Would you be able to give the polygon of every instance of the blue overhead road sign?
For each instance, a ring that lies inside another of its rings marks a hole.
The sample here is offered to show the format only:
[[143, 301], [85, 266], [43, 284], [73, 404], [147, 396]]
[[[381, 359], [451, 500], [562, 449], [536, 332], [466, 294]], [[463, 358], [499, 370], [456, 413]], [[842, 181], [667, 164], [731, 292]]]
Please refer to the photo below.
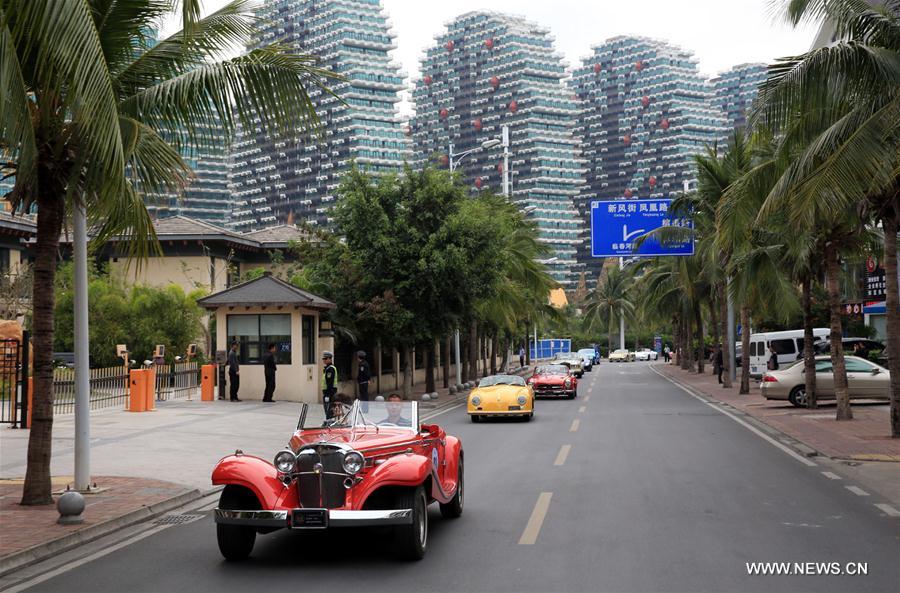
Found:
[[639, 199], [629, 200], [594, 201], [591, 204], [591, 245], [593, 257], [625, 257], [680, 256], [693, 255], [694, 251], [693, 237], [687, 241], [674, 243], [662, 243], [654, 237], [646, 238], [638, 250], [634, 250], [636, 238], [646, 234], [658, 228], [669, 226], [674, 227], [693, 228], [692, 219], [674, 215], [670, 209], [672, 199]]

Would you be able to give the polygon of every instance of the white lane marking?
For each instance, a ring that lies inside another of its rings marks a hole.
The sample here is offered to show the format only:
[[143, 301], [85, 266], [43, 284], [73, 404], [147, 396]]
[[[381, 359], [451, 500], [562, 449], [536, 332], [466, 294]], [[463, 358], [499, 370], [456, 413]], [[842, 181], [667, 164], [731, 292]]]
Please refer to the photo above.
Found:
[[5, 590], [8, 593], [16, 593], [32, 587], [40, 583], [107, 555], [117, 550], [125, 547], [173, 526], [173, 524], [156, 527], [111, 546], [98, 551], [73, 562], [69, 563]]
[[519, 545], [533, 545], [536, 541], [540, 531], [551, 501], [552, 496], [552, 492], [542, 492], [539, 496], [528, 522], [519, 540]]
[[588, 402], [589, 401], [591, 396], [590, 395], [586, 395], [584, 398], [584, 402]]
[[823, 475], [828, 478], [832, 480], [841, 480], [842, 478], [836, 474], [832, 472], [828, 471], [823, 471], [822, 474]]
[[579, 419], [574, 419], [570, 428], [570, 432], [577, 432], [579, 428], [580, 424], [580, 420]]
[[580, 407], [578, 411], [580, 413], [584, 413], [586, 410], [586, 406], [580, 406]]
[[554, 462], [554, 466], [562, 466], [566, 461], [568, 455], [571, 449], [571, 445], [567, 444], [562, 446]]
[[781, 443], [770, 437], [761, 431], [722, 408], [707, 401], [691, 392], [690, 390], [664, 375], [652, 367], [649, 367], [657, 374], [685, 392], [692, 397], [723, 414], [744, 427], [770, 444], [781, 450], [805, 465], [811, 467], [817, 466], [817, 464], [802, 456]]
[[900, 512], [892, 506], [888, 504], [882, 503], [877, 503], [874, 505], [886, 514], [891, 517], [900, 517]]
[[845, 486], [845, 488], [849, 490], [851, 492], [859, 496], [869, 496], [869, 493], [856, 486]]

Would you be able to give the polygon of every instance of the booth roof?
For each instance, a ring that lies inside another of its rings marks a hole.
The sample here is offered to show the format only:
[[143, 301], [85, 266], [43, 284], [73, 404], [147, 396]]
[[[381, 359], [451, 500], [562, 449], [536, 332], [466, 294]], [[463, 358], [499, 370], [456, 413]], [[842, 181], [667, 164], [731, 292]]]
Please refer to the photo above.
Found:
[[260, 277], [237, 285], [198, 300], [198, 304], [207, 309], [216, 309], [223, 306], [301, 306], [317, 310], [326, 310], [336, 308], [335, 304], [323, 298], [303, 290], [270, 275], [267, 273]]

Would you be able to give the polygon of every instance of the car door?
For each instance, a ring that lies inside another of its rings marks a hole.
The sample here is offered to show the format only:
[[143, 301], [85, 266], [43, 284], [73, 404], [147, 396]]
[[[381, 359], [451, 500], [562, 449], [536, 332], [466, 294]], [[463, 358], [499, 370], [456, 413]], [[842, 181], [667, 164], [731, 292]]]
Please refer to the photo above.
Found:
[[834, 398], [834, 382], [832, 365], [830, 360], [820, 360], [816, 362], [816, 391], [817, 397], [830, 398]]
[[847, 372], [849, 389], [851, 397], [877, 397], [882, 394], [884, 382], [884, 375], [880, 369], [874, 365], [857, 357], [847, 357], [845, 360]]

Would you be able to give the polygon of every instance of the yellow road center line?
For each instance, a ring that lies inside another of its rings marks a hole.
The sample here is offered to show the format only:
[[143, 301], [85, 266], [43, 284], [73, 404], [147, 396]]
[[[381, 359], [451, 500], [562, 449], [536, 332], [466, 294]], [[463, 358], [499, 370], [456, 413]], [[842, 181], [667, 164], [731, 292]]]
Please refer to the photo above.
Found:
[[580, 413], [584, 413], [586, 410], [586, 406], [580, 406], [580, 407], [578, 411]]
[[563, 466], [571, 449], [571, 445], [565, 444], [567, 445], [562, 445], [560, 450], [554, 462], [554, 466]]
[[531, 545], [535, 544], [551, 502], [552, 492], [542, 492], [539, 496], [528, 522], [519, 540], [519, 545]]
[[570, 428], [570, 432], [576, 432], [579, 428], [580, 424], [580, 420], [579, 419], [574, 419]]

